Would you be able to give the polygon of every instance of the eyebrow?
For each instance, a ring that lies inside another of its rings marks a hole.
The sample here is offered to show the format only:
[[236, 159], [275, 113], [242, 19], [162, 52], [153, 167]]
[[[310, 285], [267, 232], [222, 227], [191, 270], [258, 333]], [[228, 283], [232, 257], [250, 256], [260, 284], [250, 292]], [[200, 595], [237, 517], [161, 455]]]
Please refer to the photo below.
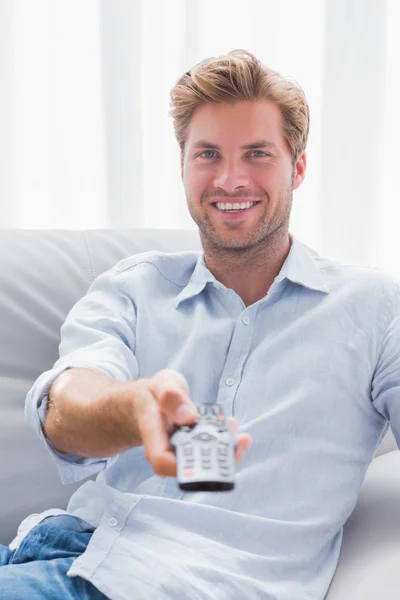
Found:
[[[274, 143], [263, 140], [258, 140], [240, 147], [244, 150], [247, 149], [266, 148], [276, 148], [276, 145]], [[205, 140], [200, 140], [193, 144], [193, 148], [204, 148], [215, 149], [219, 150], [222, 148], [216, 144], [211, 143]]]

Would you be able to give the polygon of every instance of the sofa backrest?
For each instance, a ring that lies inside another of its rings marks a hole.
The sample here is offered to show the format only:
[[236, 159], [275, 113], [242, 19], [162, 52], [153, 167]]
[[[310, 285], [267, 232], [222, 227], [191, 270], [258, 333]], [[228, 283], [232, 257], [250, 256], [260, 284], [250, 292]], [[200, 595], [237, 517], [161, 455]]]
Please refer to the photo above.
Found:
[[168, 252], [201, 249], [200, 239], [196, 230], [148, 230], [142, 229], [73, 231], [69, 230], [17, 230], [7, 229], [0, 232], [0, 493], [0, 543], [8, 543], [16, 533], [17, 526], [26, 515], [55, 507], [64, 508], [72, 494], [81, 484], [62, 485], [55, 467], [45, 447], [25, 421], [24, 408], [26, 394], [40, 374], [52, 367], [58, 356], [61, 327], [70, 309], [86, 292], [96, 277], [116, 264], [122, 258], [149, 250]]
[[[2, 230], [0, 236], [0, 455], [2, 459], [0, 466], [0, 543], [8, 543], [15, 534], [17, 526], [23, 518], [29, 514], [54, 507], [64, 508], [73, 492], [82, 483], [61, 486], [55, 467], [44, 446], [27, 424], [24, 417], [24, 403], [27, 392], [41, 373], [51, 368], [57, 359], [61, 327], [70, 309], [86, 292], [96, 277], [126, 256], [150, 250], [172, 252], [184, 250], [196, 250], [201, 248], [198, 232], [194, 230], [150, 230], [140, 229], [108, 230], [79, 231], [63, 230]], [[390, 430], [379, 449], [378, 453], [398, 448]]]

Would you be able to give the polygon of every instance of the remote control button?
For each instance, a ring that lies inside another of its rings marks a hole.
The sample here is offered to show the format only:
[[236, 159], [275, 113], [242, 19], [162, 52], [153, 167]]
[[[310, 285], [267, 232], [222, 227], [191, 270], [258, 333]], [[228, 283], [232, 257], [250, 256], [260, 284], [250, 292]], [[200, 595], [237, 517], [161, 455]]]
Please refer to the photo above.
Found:
[[188, 445], [183, 447], [183, 452], [185, 456], [188, 456], [193, 454], [193, 447], [192, 449], [191, 445]]
[[211, 452], [211, 448], [202, 448], [200, 449], [201, 455], [206, 456], [210, 456]]
[[219, 455], [223, 455], [226, 456], [227, 454], [227, 447], [223, 447], [219, 446], [218, 449], [218, 453]]
[[203, 434], [198, 434], [194, 436], [193, 437], [194, 440], [197, 440], [208, 441], [209, 437], [209, 434], [205, 433], [201, 433]]
[[209, 441], [218, 439], [214, 436], [208, 433], [201, 433], [196, 435], [191, 439], [203, 441]]

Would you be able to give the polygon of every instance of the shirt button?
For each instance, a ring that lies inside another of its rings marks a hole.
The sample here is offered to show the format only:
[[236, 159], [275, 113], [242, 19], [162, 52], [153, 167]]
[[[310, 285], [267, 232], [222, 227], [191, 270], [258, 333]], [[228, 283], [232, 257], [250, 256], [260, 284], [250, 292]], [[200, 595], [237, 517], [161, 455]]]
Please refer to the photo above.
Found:
[[108, 519], [108, 525], [111, 527], [115, 527], [118, 523], [117, 519], [113, 517]]
[[234, 383], [234, 379], [232, 378], [227, 378], [226, 381], [226, 385], [228, 386], [232, 386]]
[[248, 325], [250, 322], [249, 316], [248, 318], [247, 316], [242, 319], [242, 320], [245, 325]]

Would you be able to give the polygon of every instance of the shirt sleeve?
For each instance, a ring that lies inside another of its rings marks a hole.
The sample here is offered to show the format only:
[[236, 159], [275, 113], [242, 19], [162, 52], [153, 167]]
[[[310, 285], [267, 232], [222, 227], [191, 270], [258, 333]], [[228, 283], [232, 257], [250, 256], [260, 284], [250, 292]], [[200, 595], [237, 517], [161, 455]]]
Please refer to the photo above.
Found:
[[51, 369], [41, 374], [27, 394], [25, 405], [25, 415], [28, 422], [45, 444], [58, 470], [62, 483], [66, 484], [79, 481], [108, 467], [116, 461], [118, 456], [99, 458], [88, 458], [58, 452], [44, 433], [43, 425], [47, 412], [48, 391], [56, 378], [69, 368], [78, 367], [97, 370], [118, 381], [128, 381], [138, 377], [138, 365], [135, 355], [136, 335], [136, 315], [133, 300], [126, 294], [120, 273], [112, 269], [100, 275], [92, 284], [84, 297], [73, 306], [61, 328], [61, 339], [59, 347], [59, 358]]
[[376, 366], [372, 381], [371, 395], [373, 404], [377, 411], [389, 422], [398, 446], [400, 449], [400, 287], [397, 282], [393, 291], [389, 295], [386, 308], [384, 312], [384, 332]]

